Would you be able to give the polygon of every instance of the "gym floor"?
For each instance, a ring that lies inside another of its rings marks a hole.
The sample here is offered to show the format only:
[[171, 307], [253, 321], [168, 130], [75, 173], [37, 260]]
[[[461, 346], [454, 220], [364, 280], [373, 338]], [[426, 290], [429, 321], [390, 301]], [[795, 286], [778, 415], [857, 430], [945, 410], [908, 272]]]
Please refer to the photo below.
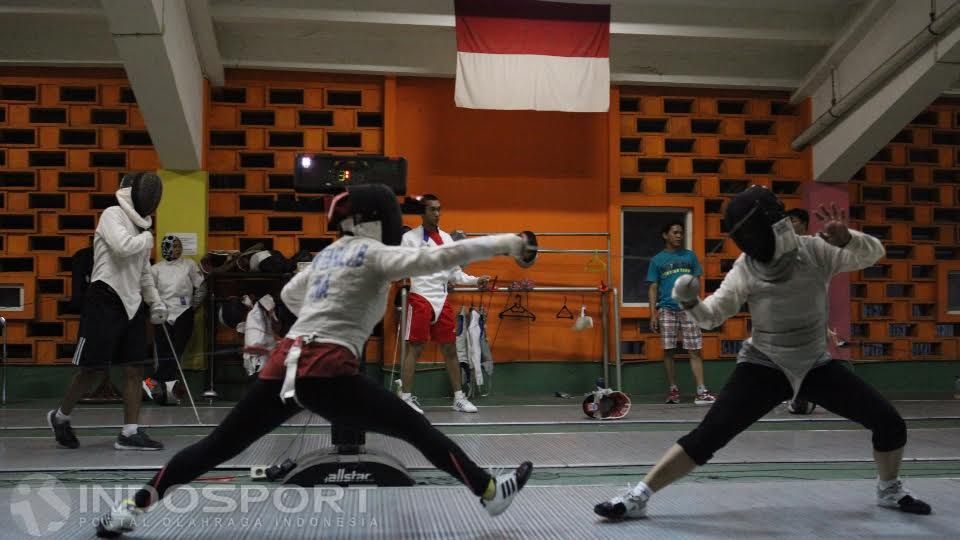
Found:
[[[960, 529], [951, 513], [960, 506], [960, 401], [896, 401], [911, 432], [902, 473], [912, 491], [935, 507], [933, 516], [908, 515], [875, 506], [875, 483], [868, 432], [819, 408], [811, 416], [793, 416], [780, 407], [720, 452], [712, 462], [654, 497], [647, 520], [608, 524], [592, 513], [592, 505], [633, 485], [673, 441], [703, 418], [706, 407], [636, 403], [626, 419], [609, 423], [584, 418], [577, 400], [544, 399], [538, 404], [519, 405], [478, 399], [479, 415], [452, 413], [444, 400], [426, 408], [427, 416], [485, 468], [509, 468], [528, 458], [537, 467], [526, 488], [506, 513], [492, 520], [463, 486], [435, 469], [409, 444], [370, 434], [366, 446], [392, 454], [405, 464], [418, 483], [413, 488], [392, 488], [303, 490], [250, 479], [251, 466], [271, 465], [330, 445], [329, 424], [304, 413], [188, 488], [175, 491], [144, 518], [131, 538], [372, 538], [559, 538], [876, 537], [958, 537]], [[188, 407], [144, 407], [141, 424], [167, 448], [159, 452], [120, 452], [111, 447], [119, 426], [119, 406], [83, 406], [73, 414], [81, 448], [74, 451], [57, 449], [45, 421], [46, 403], [27, 403], [0, 410], [0, 506], [0, 538], [91, 538], [94, 521], [117, 496], [135, 490], [181, 448], [207, 433], [229, 410], [228, 403], [200, 407], [201, 426]], [[34, 528], [29, 530], [22, 510], [30, 509]]]

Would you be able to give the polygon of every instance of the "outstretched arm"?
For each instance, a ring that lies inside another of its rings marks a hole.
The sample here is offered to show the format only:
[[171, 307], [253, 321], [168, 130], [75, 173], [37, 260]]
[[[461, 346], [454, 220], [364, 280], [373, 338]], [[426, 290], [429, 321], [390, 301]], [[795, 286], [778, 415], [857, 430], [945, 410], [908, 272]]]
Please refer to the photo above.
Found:
[[491, 258], [498, 255], [519, 255], [524, 251], [525, 241], [520, 236], [511, 234], [499, 234], [465, 240], [429, 249], [410, 248], [386, 246], [370, 251], [367, 256], [372, 267], [379, 271], [390, 280], [413, 276], [427, 275], [447, 269], [461, 266], [473, 261]]

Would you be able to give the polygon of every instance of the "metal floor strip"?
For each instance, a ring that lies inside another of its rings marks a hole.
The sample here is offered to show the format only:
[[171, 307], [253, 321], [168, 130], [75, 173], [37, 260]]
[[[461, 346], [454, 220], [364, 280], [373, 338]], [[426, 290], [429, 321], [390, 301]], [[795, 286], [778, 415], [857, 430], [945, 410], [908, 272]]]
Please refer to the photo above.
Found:
[[[528, 459], [542, 467], [651, 465], [684, 433], [671, 431], [593, 432], [450, 435], [476, 463], [484, 467], [513, 466]], [[0, 445], [0, 471], [18, 471], [95, 470], [160, 468], [177, 451], [198, 440], [201, 436], [180, 435], [160, 438], [167, 449], [150, 453], [113, 450], [114, 436], [80, 436], [81, 448], [74, 450], [57, 449], [52, 436], [36, 438], [6, 437]], [[865, 430], [817, 431], [746, 431], [718, 453], [712, 463], [772, 462], [777, 463], [867, 461], [872, 460], [871, 434]], [[330, 443], [329, 433], [312, 433], [295, 442], [295, 434], [271, 434], [261, 439], [222, 467], [235, 469], [279, 463], [284, 457], [326, 448]], [[931, 460], [960, 460], [960, 428], [910, 429], [906, 459]], [[412, 469], [433, 467], [412, 445], [400, 440], [370, 433], [366, 439], [369, 447], [388, 452]]]

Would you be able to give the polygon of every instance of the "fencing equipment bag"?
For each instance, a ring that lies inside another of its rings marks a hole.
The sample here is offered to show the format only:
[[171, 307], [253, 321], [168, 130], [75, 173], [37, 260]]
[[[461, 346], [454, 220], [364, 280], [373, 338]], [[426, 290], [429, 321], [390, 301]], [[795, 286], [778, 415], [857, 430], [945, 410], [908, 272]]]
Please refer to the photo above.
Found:
[[72, 284], [72, 293], [68, 307], [68, 313], [81, 315], [86, 292], [89, 286], [94, 264], [94, 252], [92, 247], [85, 247], [77, 251], [72, 257], [71, 262]]

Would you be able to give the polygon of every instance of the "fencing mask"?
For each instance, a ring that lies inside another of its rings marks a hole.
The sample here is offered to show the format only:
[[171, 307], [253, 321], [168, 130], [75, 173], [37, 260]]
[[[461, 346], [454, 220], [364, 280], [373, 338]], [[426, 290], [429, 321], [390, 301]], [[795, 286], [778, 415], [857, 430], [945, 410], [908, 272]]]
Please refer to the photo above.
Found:
[[609, 388], [599, 388], [595, 391], [587, 394], [582, 404], [583, 411], [588, 417], [603, 420], [610, 420], [623, 418], [627, 415], [631, 407], [631, 401], [628, 395], [622, 392], [613, 390]]
[[141, 217], [146, 217], [154, 213], [158, 206], [161, 200], [163, 188], [161, 180], [156, 174], [150, 173], [128, 173], [123, 176], [120, 184], [120, 188], [131, 188], [131, 198], [134, 209]]
[[244, 331], [238, 327], [243, 324], [250, 309], [240, 298], [233, 297], [224, 302], [220, 303], [217, 310], [217, 317], [220, 323], [231, 329], [236, 329], [240, 332]]
[[174, 235], [166, 235], [161, 242], [161, 255], [164, 260], [169, 261], [173, 261], [179, 259], [182, 253], [182, 244], [179, 238]]
[[772, 191], [762, 186], [752, 186], [746, 190], [736, 195], [727, 205], [724, 215], [724, 223], [730, 236], [738, 247], [748, 256], [747, 264], [765, 280], [773, 281], [784, 278], [793, 266], [792, 255], [799, 248], [799, 243], [789, 218], [785, 215], [784, 206]]
[[399, 246], [402, 235], [402, 219], [399, 205], [395, 194], [387, 186], [380, 184], [361, 184], [348, 187], [346, 192], [336, 196], [331, 203], [328, 213], [328, 223], [337, 225], [341, 233], [371, 238], [387, 245]]

